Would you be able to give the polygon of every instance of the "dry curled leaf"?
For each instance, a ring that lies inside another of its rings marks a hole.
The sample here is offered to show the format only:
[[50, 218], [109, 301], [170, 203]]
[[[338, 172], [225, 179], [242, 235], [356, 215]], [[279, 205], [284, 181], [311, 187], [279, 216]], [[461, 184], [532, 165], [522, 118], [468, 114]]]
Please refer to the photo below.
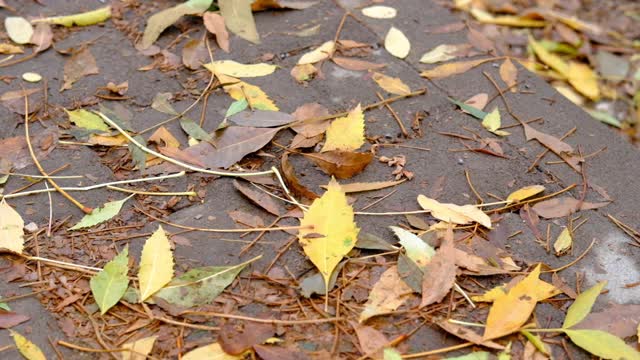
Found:
[[301, 153], [307, 158], [313, 161], [322, 171], [339, 179], [345, 179], [350, 178], [364, 170], [373, 159], [373, 154], [369, 153], [364, 153], [345, 151], [334, 150], [332, 151], [317, 153]]
[[423, 270], [424, 274], [422, 281], [422, 299], [419, 307], [421, 308], [440, 301], [449, 293], [455, 282], [457, 266], [455, 260], [455, 251], [452, 228], [449, 226], [443, 241], [440, 247]]

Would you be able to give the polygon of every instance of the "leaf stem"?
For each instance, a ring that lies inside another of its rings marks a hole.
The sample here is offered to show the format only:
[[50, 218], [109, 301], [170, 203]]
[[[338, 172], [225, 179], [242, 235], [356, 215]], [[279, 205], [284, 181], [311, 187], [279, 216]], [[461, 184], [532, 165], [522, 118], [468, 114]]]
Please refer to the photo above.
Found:
[[563, 333], [565, 330], [566, 329], [558, 328], [542, 329], [538, 329], [534, 328], [532, 329], [527, 329], [525, 330], [529, 332], [540, 333], [555, 332], [559, 332]]

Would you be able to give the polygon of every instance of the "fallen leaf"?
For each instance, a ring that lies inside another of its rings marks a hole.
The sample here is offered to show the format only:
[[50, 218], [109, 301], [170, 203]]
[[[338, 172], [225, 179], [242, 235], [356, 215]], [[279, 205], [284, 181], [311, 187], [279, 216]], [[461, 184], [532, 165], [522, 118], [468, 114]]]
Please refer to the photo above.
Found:
[[614, 116], [607, 112], [603, 111], [599, 111], [595, 110], [585, 109], [593, 118], [602, 122], [609, 125], [614, 126], [618, 128], [622, 128], [622, 122]]
[[555, 241], [553, 245], [555, 252], [555, 256], [559, 256], [565, 253], [571, 249], [573, 241], [571, 233], [569, 229], [565, 228], [563, 230]]
[[[354, 221], [354, 213], [338, 183], [333, 178], [328, 185], [328, 189], [320, 198], [315, 200], [299, 223], [303, 228], [299, 229], [298, 239], [305, 253], [321, 273], [325, 281], [325, 288], [328, 289], [331, 274], [344, 255], [348, 253], [355, 245], [359, 230]], [[321, 238], [306, 238], [310, 234], [321, 234]]]
[[597, 77], [595, 73], [588, 65], [572, 61], [573, 62], [569, 62], [567, 73], [567, 81], [579, 92], [593, 101], [597, 101], [600, 96], [600, 92]]
[[243, 111], [228, 117], [229, 121], [241, 126], [264, 127], [274, 127], [289, 124], [296, 120], [293, 115], [277, 111], [254, 110], [256, 111]]
[[5, 54], [9, 55], [14, 54], [23, 54], [24, 52], [22, 48], [22, 47], [14, 45], [7, 43], [1, 43], [0, 46], [0, 54]]
[[609, 305], [603, 311], [588, 314], [584, 319], [571, 327], [574, 329], [582, 329], [601, 330], [609, 333], [621, 338], [626, 338], [636, 335], [638, 325], [640, 325], [640, 304], [614, 304]]
[[233, 186], [239, 191], [254, 203], [273, 215], [278, 216], [282, 213], [279, 205], [274, 201], [272, 197], [262, 191], [256, 189], [252, 187], [245, 185], [245, 183], [234, 179]]
[[246, 99], [243, 98], [241, 99], [233, 102], [228, 109], [225, 114], [225, 118], [231, 117], [232, 116], [248, 108], [248, 103]]
[[35, 45], [34, 52], [37, 53], [42, 52], [48, 49], [52, 45], [53, 39], [53, 33], [50, 25], [45, 23], [40, 23], [35, 26], [34, 32], [29, 42]]
[[596, 203], [586, 202], [570, 197], [564, 197], [560, 198], [556, 198], [543, 201], [536, 203], [532, 208], [539, 216], [548, 219], [565, 217], [578, 211], [583, 210], [587, 210], [599, 208], [608, 205], [610, 202], [602, 202]]
[[537, 265], [535, 269], [525, 278], [516, 284], [506, 295], [498, 297], [493, 303], [487, 319], [483, 340], [488, 340], [498, 338], [516, 331], [527, 321], [533, 311], [538, 300], [536, 294], [536, 290], [540, 283], [539, 277], [541, 265]]
[[246, 40], [255, 44], [260, 43], [260, 38], [258, 33], [256, 27], [251, 8], [251, 4], [254, 0], [219, 0], [218, 5], [220, 9], [220, 15], [224, 18], [226, 26], [231, 32]]
[[500, 113], [498, 108], [496, 107], [489, 113], [484, 117], [482, 121], [482, 125], [490, 132], [499, 136], [506, 136], [510, 134], [510, 133], [498, 129], [501, 127], [501, 118]]
[[592, 354], [605, 359], [615, 359], [636, 360], [640, 360], [640, 353], [625, 343], [625, 341], [615, 336], [600, 330], [567, 330], [563, 330], [573, 343]]
[[224, 84], [223, 88], [230, 96], [236, 100], [245, 99], [252, 109], [279, 111], [278, 107], [273, 102], [259, 87], [239, 80], [229, 76], [221, 74], [216, 74], [216, 76], [221, 83]]
[[398, 95], [406, 95], [411, 93], [411, 89], [399, 78], [391, 77], [377, 72], [373, 72], [372, 78], [381, 88], [390, 93]]
[[388, 19], [395, 18], [397, 14], [397, 9], [387, 6], [379, 5], [375, 5], [373, 6], [366, 7], [361, 10], [362, 14], [368, 17], [378, 19]]
[[396, 349], [391, 347], [385, 347], [383, 351], [383, 359], [386, 360], [402, 360], [403, 358], [402, 354]]
[[311, 7], [317, 3], [314, 1], [307, 1], [285, 0], [256, 0], [251, 4], [252, 11], [261, 11], [271, 9], [291, 9], [302, 10]]
[[520, 16], [505, 15], [499, 16], [495, 16], [485, 11], [478, 8], [473, 7], [470, 11], [471, 15], [475, 17], [479, 22], [487, 24], [491, 24], [508, 26], [519, 27], [544, 27], [546, 24], [546, 22], [542, 20], [537, 20]]
[[[140, 49], [148, 49], [158, 38], [164, 30], [175, 23], [185, 15], [190, 15], [203, 13], [211, 6], [212, 0], [190, 0], [170, 8], [165, 9], [156, 13], [149, 18], [140, 44]], [[236, 1], [240, 3], [245, 1]]]
[[468, 44], [441, 44], [426, 53], [418, 60], [422, 63], [431, 64], [447, 61], [458, 57], [458, 54], [462, 49], [470, 47]]
[[495, 58], [489, 58], [483, 59], [464, 61], [460, 62], [447, 63], [428, 70], [423, 71], [420, 75], [423, 77], [437, 79], [442, 78], [463, 73], [475, 67], [487, 62], [495, 60]]
[[264, 324], [260, 323], [246, 324], [236, 324], [228, 322], [222, 326], [218, 335], [218, 342], [224, 352], [233, 355], [241, 355], [247, 352], [255, 345], [264, 343], [274, 335], [275, 331], [273, 324]]
[[[482, 105], [483, 96], [479, 96], [478, 100], [471, 98], [464, 103], [449, 97], [448, 98], [449, 101], [460, 107], [461, 110], [466, 113], [471, 115], [480, 120], [483, 120], [488, 114], [481, 109], [485, 106], [480, 107], [467, 103], [473, 99], [475, 103], [477, 100], [481, 103], [478, 105]], [[488, 100], [488, 95], [487, 98]]]
[[384, 360], [383, 349], [385, 345], [389, 343], [389, 341], [383, 333], [372, 327], [350, 322], [355, 331], [359, 343], [363, 353], [367, 355], [366, 357], [375, 360]]
[[424, 274], [423, 272], [414, 261], [412, 261], [405, 253], [400, 253], [397, 263], [398, 269], [400, 276], [404, 283], [408, 285], [415, 293], [422, 293], [422, 282]]
[[96, 130], [102, 132], [108, 132], [110, 129], [108, 125], [103, 121], [101, 117], [92, 112], [87, 110], [81, 109], [70, 111], [65, 109], [65, 111], [69, 117], [69, 121], [73, 123], [77, 126], [84, 129], [91, 130]]
[[183, 130], [192, 138], [201, 141], [212, 141], [212, 136], [203, 129], [193, 120], [184, 116], [180, 118], [180, 125]]
[[224, 51], [228, 53], [230, 52], [229, 35], [226, 29], [224, 18], [220, 15], [214, 12], [207, 11], [203, 15], [203, 21], [205, 26], [208, 31], [216, 36], [216, 41], [219, 47]]
[[569, 308], [561, 328], [568, 329], [581, 322], [590, 312], [597, 298], [600, 294], [602, 290], [606, 285], [608, 281], [602, 281], [578, 295], [573, 303]]
[[491, 229], [491, 219], [481, 210], [472, 205], [466, 205], [462, 206], [458, 205], [438, 202], [423, 195], [418, 195], [418, 202], [422, 208], [431, 212], [431, 215], [440, 220], [462, 225], [473, 222], [477, 222], [489, 229]]
[[527, 141], [534, 139], [539, 142], [561, 158], [576, 171], [580, 173], [580, 164], [583, 160], [581, 156], [575, 155], [572, 147], [560, 139], [548, 134], [536, 130], [526, 123], [521, 123], [524, 129], [525, 137]]
[[369, 293], [369, 297], [359, 317], [359, 322], [362, 323], [368, 319], [375, 316], [393, 312], [405, 302], [413, 291], [410, 287], [401, 280], [397, 266], [392, 266], [381, 275], [379, 280], [374, 285]]
[[511, 92], [515, 92], [518, 90], [515, 86], [517, 82], [517, 76], [518, 74], [517, 69], [511, 60], [508, 58], [500, 65], [499, 72], [500, 76], [507, 86], [511, 88]]
[[73, 84], [82, 78], [88, 75], [98, 74], [99, 70], [94, 57], [87, 47], [83, 47], [82, 49], [74, 53], [64, 66], [64, 82], [60, 90], [61, 91], [71, 89]]
[[385, 67], [386, 64], [373, 63], [361, 60], [343, 57], [335, 56], [331, 60], [339, 66], [348, 70], [358, 71], [377, 70]]
[[339, 179], [345, 179], [350, 178], [364, 170], [373, 159], [373, 153], [364, 153], [336, 150], [319, 153], [300, 153], [315, 163], [322, 171]]
[[569, 69], [569, 65], [561, 58], [554, 54], [550, 52], [541, 44], [533, 39], [533, 37], [529, 37], [529, 45], [537, 57], [544, 63], [564, 77], [568, 76]]
[[[17, 136], [15, 137], [0, 138], [0, 161], [6, 161], [16, 170], [21, 169], [33, 164], [33, 162], [24, 136]], [[57, 147], [55, 145], [58, 139], [58, 133], [54, 130], [44, 131], [32, 137], [31, 141], [37, 158], [41, 161], [52, 151]]]
[[245, 357], [230, 355], [223, 351], [219, 343], [213, 343], [208, 345], [200, 347], [190, 351], [182, 356], [182, 360], [201, 360], [205, 359], [216, 360], [240, 360]]
[[[325, 283], [323, 275], [319, 272], [315, 272], [313, 275], [305, 277], [300, 283], [300, 287], [299, 287], [301, 295], [308, 299], [315, 294], [323, 295], [327, 292]], [[342, 269], [346, 263], [346, 261], [342, 261], [335, 267], [329, 280], [329, 291], [334, 288], [339, 274]]]
[[45, 356], [39, 347], [20, 334], [12, 330], [9, 330], [10, 334], [13, 338], [16, 347], [25, 359], [30, 360], [46, 360]]
[[349, 112], [347, 116], [335, 119], [326, 130], [326, 141], [321, 151], [322, 153], [330, 151], [339, 150], [345, 151], [356, 150], [362, 146], [365, 142], [365, 125], [364, 116], [360, 104], [358, 106]]
[[171, 132], [164, 127], [164, 126], [160, 126], [149, 138], [149, 142], [153, 142], [162, 147], [178, 148], [180, 147], [180, 143]]
[[96, 303], [100, 309], [101, 315], [103, 315], [113, 306], [118, 303], [126, 291], [129, 283], [129, 279], [127, 275], [129, 258], [128, 255], [128, 245], [121, 252], [105, 265], [102, 271], [91, 277], [90, 282], [90, 287]]
[[2, 308], [0, 311], [0, 329], [9, 329], [17, 325], [30, 320], [30, 317], [25, 315], [12, 312]]
[[170, 244], [163, 228], [159, 226], [152, 236], [147, 239], [143, 248], [141, 256], [138, 274], [140, 294], [139, 303], [144, 301], [172, 280], [174, 269], [174, 262]]
[[[352, 193], [370, 191], [377, 190], [398, 185], [404, 182], [406, 180], [401, 180], [397, 181], [390, 181], [368, 182], [361, 182], [346, 184], [341, 184], [342, 190], [346, 193]], [[326, 188], [326, 186], [322, 185], [321, 188]]]
[[260, 227], [264, 227], [265, 225], [264, 220], [260, 216], [251, 214], [240, 210], [228, 211], [229, 217], [235, 222], [240, 225], [251, 228]]
[[[327, 108], [317, 103], [308, 103], [298, 107], [292, 114], [298, 123], [312, 119], [323, 118], [329, 115], [329, 112]], [[308, 138], [323, 134], [330, 125], [330, 121], [316, 121], [312, 122], [306, 122], [299, 125], [293, 125], [291, 128], [298, 133]]]
[[485, 52], [491, 52], [495, 53], [496, 51], [494, 42], [485, 35], [484, 33], [477, 30], [472, 27], [468, 27], [467, 38], [468, 42], [474, 47], [479, 50]]
[[240, 272], [249, 264], [259, 259], [261, 255], [250, 260], [240, 264], [232, 266], [209, 266], [193, 269], [174, 279], [168, 284], [154, 294], [154, 298], [160, 298], [172, 304], [184, 307], [191, 307], [209, 304], [224, 291], [224, 289], [232, 283]]
[[541, 193], [545, 191], [545, 187], [542, 185], [529, 185], [531, 186], [526, 186], [515, 191], [509, 194], [506, 200], [508, 204], [509, 203], [519, 202]]
[[93, 210], [92, 213], [84, 215], [82, 219], [75, 225], [68, 230], [76, 230], [94, 226], [98, 224], [102, 223], [111, 219], [119, 213], [122, 207], [127, 200], [133, 196], [132, 195], [124, 199], [105, 203], [102, 207]]
[[385, 49], [392, 55], [401, 59], [404, 59], [408, 55], [410, 51], [411, 45], [409, 41], [402, 31], [392, 26], [389, 30], [385, 38], [384, 45]]
[[243, 64], [230, 60], [220, 60], [203, 65], [206, 68], [216, 75], [219, 74], [240, 78], [247, 77], [259, 77], [271, 74], [276, 70], [277, 66], [264, 63], [252, 64]]
[[111, 16], [111, 6], [107, 6], [91, 11], [63, 16], [50, 17], [41, 19], [34, 20], [34, 23], [48, 23], [67, 27], [78, 26], [86, 26], [98, 24], [108, 20]]
[[22, 17], [10, 16], [5, 18], [4, 23], [5, 28], [8, 36], [14, 43], [21, 44], [25, 44], [29, 43], [34, 30], [30, 22]]
[[332, 56], [335, 50], [335, 41], [327, 41], [321, 45], [317, 48], [305, 54], [298, 60], [297, 65], [313, 64], [327, 59]]
[[419, 308], [422, 308], [431, 304], [439, 302], [449, 293], [455, 282], [457, 267], [455, 263], [455, 250], [453, 236], [453, 231], [450, 225], [440, 246], [427, 265], [423, 269], [424, 275], [422, 281], [422, 299]]
[[258, 356], [263, 360], [304, 360], [308, 359], [305, 354], [299, 351], [294, 347], [285, 347], [270, 345], [263, 345], [260, 344], [252, 346]]
[[303, 83], [312, 80], [318, 72], [318, 69], [314, 65], [310, 64], [305, 64], [301, 65], [297, 65], [293, 67], [290, 73], [293, 78], [299, 83]]
[[377, 250], [388, 251], [396, 250], [396, 248], [390, 244], [384, 239], [371, 233], [361, 232], [358, 237], [355, 247], [361, 249]]
[[0, 202], [0, 247], [21, 254], [24, 247], [24, 233], [23, 229], [25, 224], [20, 214], [7, 204], [6, 200], [3, 198]]
[[182, 50], [182, 62], [188, 69], [195, 70], [201, 67], [209, 57], [208, 51], [203, 41], [196, 39], [190, 39], [184, 46]]
[[423, 271], [427, 265], [436, 253], [436, 250], [419, 237], [411, 232], [402, 228], [394, 226], [390, 226], [390, 228], [398, 238], [400, 244], [405, 250], [406, 256], [410, 259]]
[[300, 183], [295, 173], [295, 171], [288, 159], [289, 154], [283, 153], [281, 160], [281, 168], [284, 179], [287, 185], [294, 194], [295, 195], [301, 196], [312, 200], [318, 198], [319, 196]]
[[121, 348], [132, 350], [130, 351], [122, 351], [122, 360], [145, 360], [151, 351], [156, 340], [159, 336], [150, 336], [145, 338], [144, 338], [123, 344]]
[[[479, 302], [493, 302], [507, 294], [509, 290], [522, 280], [522, 277], [515, 277], [508, 284], [495, 287], [479, 296], [472, 296], [472, 300]], [[538, 287], [533, 290], [531, 294], [535, 297], [538, 302], [545, 300], [563, 292], [553, 285], [541, 280], [538, 283]]]
[[502, 350], [506, 347], [492, 341], [483, 341], [482, 337], [483, 336], [463, 326], [452, 323], [447, 320], [443, 320], [436, 323], [438, 326], [447, 332], [461, 339], [469, 341], [475, 344], [480, 345], [494, 349]]

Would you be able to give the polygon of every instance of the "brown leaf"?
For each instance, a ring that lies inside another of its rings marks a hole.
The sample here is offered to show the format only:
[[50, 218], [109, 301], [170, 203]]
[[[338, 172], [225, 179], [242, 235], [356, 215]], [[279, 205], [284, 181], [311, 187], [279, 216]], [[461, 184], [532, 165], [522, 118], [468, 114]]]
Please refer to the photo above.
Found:
[[447, 332], [461, 339], [469, 341], [475, 344], [485, 346], [489, 348], [500, 350], [504, 349], [505, 347], [492, 341], [483, 341], [481, 335], [474, 332], [470, 329], [464, 327], [450, 322], [446, 320], [438, 321], [437, 325]]
[[353, 321], [349, 323], [354, 329], [363, 352], [365, 354], [370, 358], [376, 360], [383, 360], [383, 349], [385, 345], [389, 343], [389, 341], [383, 333], [372, 327], [359, 324]]
[[304, 197], [311, 200], [318, 198], [319, 196], [300, 183], [296, 175], [293, 167], [290, 163], [288, 159], [288, 154], [284, 153], [281, 160], [281, 167], [284, 179], [291, 191], [296, 195]]
[[481, 32], [470, 27], [467, 36], [468, 41], [478, 50], [487, 52], [491, 51], [495, 51], [494, 43]]
[[455, 23], [451, 23], [434, 27], [433, 29], [429, 29], [424, 32], [426, 32], [432, 34], [439, 34], [455, 32], [463, 30], [466, 26], [464, 22], [453, 22]]
[[87, 47], [82, 48], [71, 56], [71, 58], [64, 64], [64, 82], [60, 90], [61, 91], [71, 89], [73, 84], [85, 76], [99, 73], [99, 69], [97, 66], [95, 58]]
[[463, 73], [475, 67], [487, 62], [495, 60], [495, 58], [487, 58], [485, 59], [481, 59], [458, 62], [447, 63], [428, 70], [423, 71], [421, 74], [422, 77], [437, 79], [459, 74]]
[[273, 199], [272, 197], [265, 193], [252, 187], [248, 186], [243, 182], [236, 180], [233, 183], [234, 187], [253, 202], [257, 205], [261, 207], [268, 212], [274, 215], [279, 216], [281, 213], [280, 207], [278, 205]]
[[525, 204], [520, 210], [519, 214], [521, 218], [531, 230], [536, 238], [541, 241], [543, 240], [543, 236], [538, 228], [538, 225], [540, 221], [537, 213], [531, 210], [529, 204]]
[[[24, 136], [17, 136], [8, 138], [0, 139], [0, 161], [4, 160], [9, 162], [15, 170], [19, 170], [27, 166], [32, 164], [32, 159], [29, 153], [27, 144]], [[33, 137], [31, 140], [37, 158], [41, 161], [54, 149], [58, 139], [58, 134], [53, 131], [47, 131]]]
[[229, 53], [230, 49], [229, 42], [229, 35], [226, 29], [224, 18], [220, 15], [216, 13], [212, 12], [205, 12], [203, 16], [204, 25], [208, 31], [216, 36], [216, 41], [219, 47], [225, 52]]
[[381, 64], [373, 63], [361, 60], [350, 58], [335, 56], [331, 60], [339, 66], [348, 70], [360, 71], [375, 70], [383, 68], [387, 65], [385, 64]]
[[34, 27], [34, 32], [31, 37], [30, 43], [36, 45], [33, 51], [36, 53], [42, 52], [48, 49], [52, 44], [53, 39], [53, 35], [51, 27], [48, 23], [39, 23]]
[[295, 121], [295, 117], [289, 114], [277, 111], [253, 110], [255, 111], [243, 111], [230, 117], [229, 121], [241, 126], [264, 127], [274, 127], [288, 124]]
[[224, 352], [233, 355], [240, 355], [253, 346], [263, 343], [267, 339], [273, 336], [275, 332], [274, 326], [270, 324], [254, 323], [234, 323], [228, 322], [221, 329], [218, 338], [219, 343]]
[[511, 60], [508, 58], [500, 65], [499, 72], [500, 76], [507, 86], [511, 87], [511, 92], [516, 92], [517, 88], [514, 86], [517, 82], [517, 76], [518, 74], [517, 69]]
[[0, 310], [0, 328], [4, 329], [8, 329], [19, 324], [30, 320], [30, 317], [25, 315], [19, 314], [1, 309]]
[[455, 250], [453, 236], [453, 229], [449, 227], [444, 238], [442, 243], [431, 260], [424, 269], [424, 274], [422, 284], [422, 300], [419, 306], [421, 308], [440, 301], [447, 295], [453, 286], [455, 281], [457, 267], [455, 261]]
[[193, 70], [199, 69], [204, 63], [208, 62], [209, 58], [209, 54], [207, 49], [203, 41], [195, 39], [192, 39], [184, 45], [182, 52], [182, 61], [185, 66], [190, 69]]
[[538, 141], [561, 158], [576, 171], [580, 173], [580, 163], [584, 160], [579, 156], [574, 154], [574, 151], [572, 147], [558, 138], [548, 134], [536, 130], [524, 122], [523, 124], [525, 135], [527, 141], [534, 139]]
[[563, 292], [564, 293], [568, 296], [573, 299], [575, 299], [578, 295], [573, 288], [570, 287], [563, 278], [559, 276], [557, 272], [552, 273], [552, 285]]
[[[196, 157], [189, 153], [176, 147], [162, 146], [164, 147], [158, 147], [158, 151], [162, 154], [169, 157], [200, 167], [205, 167], [206, 165]], [[155, 160], [161, 160], [160, 158]]]
[[[486, 105], [488, 101], [488, 94], [484, 93], [479, 93], [464, 101], [464, 103], [477, 109], [482, 111]], [[463, 108], [461, 107], [462, 112], [469, 114], [472, 114]]]
[[364, 170], [369, 163], [373, 160], [373, 154], [334, 150], [321, 153], [303, 153], [301, 154], [313, 161], [322, 171], [339, 179], [345, 179], [350, 178]]
[[324, 138], [323, 134], [320, 134], [313, 137], [306, 137], [301, 134], [297, 134], [292, 140], [289, 146], [290, 149], [306, 148], [315, 146]]
[[[403, 180], [405, 179], [397, 181], [391, 181], [369, 182], [362, 182], [347, 184], [341, 184], [341, 188], [343, 192], [347, 193], [362, 192], [368, 191], [377, 190], [398, 185], [407, 180]], [[320, 186], [323, 188], [326, 188], [325, 184]]]
[[180, 143], [175, 137], [172, 133], [163, 126], [161, 126], [149, 137], [148, 141], [153, 142], [157, 144], [162, 147], [179, 148]]
[[[327, 108], [317, 103], [308, 103], [298, 107], [292, 115], [295, 117], [296, 121], [302, 121], [310, 119], [324, 117], [329, 115], [329, 112]], [[298, 133], [303, 135], [308, 138], [310, 138], [324, 133], [331, 123], [327, 120], [325, 121], [312, 122], [293, 126], [291, 128]]]
[[598, 202], [600, 203], [583, 202], [571, 197], [564, 197], [560, 198], [556, 198], [543, 201], [535, 204], [532, 208], [538, 215], [546, 219], [566, 217], [567, 216], [581, 210], [587, 210], [599, 208], [608, 205], [610, 202]]
[[309, 359], [307, 355], [294, 348], [288, 348], [272, 345], [254, 345], [253, 347], [255, 351], [262, 360], [304, 360]]
[[571, 329], [586, 329], [601, 330], [622, 338], [630, 337], [636, 334], [637, 328], [640, 321], [640, 304], [611, 304], [602, 311], [589, 314], [586, 318], [576, 325]]
[[[25, 89], [9, 91], [4, 93], [0, 96], [0, 102], [3, 106], [12, 111], [18, 114], [23, 115], [25, 114], [25, 103], [24, 99], [26, 95], [29, 99], [29, 112], [32, 113], [38, 110], [40, 106], [33, 106], [39, 103], [42, 96], [42, 91], [38, 87], [33, 89]], [[35, 94], [35, 96], [31, 96]]]
[[263, 219], [256, 215], [250, 214], [246, 212], [238, 210], [234, 210], [229, 212], [228, 214], [233, 220], [235, 222], [246, 227], [252, 228], [263, 227], [265, 226]]

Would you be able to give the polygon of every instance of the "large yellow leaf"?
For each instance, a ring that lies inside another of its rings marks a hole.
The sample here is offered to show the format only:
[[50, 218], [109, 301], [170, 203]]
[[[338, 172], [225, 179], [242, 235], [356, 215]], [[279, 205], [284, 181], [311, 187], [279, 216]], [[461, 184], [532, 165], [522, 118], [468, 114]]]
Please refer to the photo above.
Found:
[[230, 76], [222, 74], [216, 74], [216, 76], [221, 83], [226, 85], [223, 86], [224, 90], [233, 98], [237, 100], [245, 99], [253, 109], [276, 111], [280, 110], [267, 95], [258, 86], [252, 85]]
[[409, 54], [411, 46], [409, 41], [402, 31], [392, 26], [388, 32], [385, 38], [384, 46], [387, 51], [394, 56], [403, 59]]
[[433, 199], [427, 197], [423, 195], [418, 195], [418, 202], [422, 208], [431, 212], [432, 216], [443, 221], [462, 225], [477, 222], [491, 230], [491, 220], [483, 211], [472, 205], [466, 205], [462, 206], [448, 203], [441, 203]]
[[633, 360], [640, 360], [640, 353], [625, 343], [625, 341], [607, 332], [599, 330], [565, 330], [565, 332], [574, 343], [585, 350], [596, 356], [606, 359]]
[[543, 27], [546, 25], [546, 21], [532, 19], [519, 16], [506, 15], [500, 16], [495, 16], [483, 10], [476, 8], [472, 8], [470, 12], [477, 20], [483, 23], [500, 25], [518, 27]]
[[563, 328], [569, 328], [581, 322], [590, 312], [597, 298], [604, 287], [607, 283], [607, 281], [602, 281], [580, 294], [569, 308], [563, 324]]
[[149, 238], [146, 241], [142, 251], [138, 275], [140, 291], [140, 302], [145, 300], [172, 280], [174, 272], [174, 262], [169, 241], [162, 227], [160, 225], [158, 230]]
[[483, 340], [488, 340], [498, 338], [516, 331], [527, 321], [535, 307], [538, 300], [537, 295], [537, 289], [540, 285], [539, 274], [540, 276], [540, 265], [538, 265], [529, 275], [513, 287], [509, 291], [505, 296], [499, 297], [495, 300], [489, 312], [485, 329]]
[[225, 353], [219, 343], [213, 343], [208, 345], [197, 348], [187, 353], [182, 356], [182, 360], [204, 360], [202, 359], [211, 360], [239, 360], [245, 357], [232, 355]]
[[297, 64], [300, 65], [317, 63], [317, 62], [328, 59], [332, 55], [335, 50], [335, 41], [327, 41], [317, 48], [305, 54], [299, 59]]
[[413, 291], [401, 278], [398, 269], [395, 265], [385, 271], [370, 292], [368, 300], [359, 318], [360, 323], [374, 316], [383, 314], [395, 311], [398, 307], [404, 303]]
[[145, 360], [147, 355], [150, 353], [157, 338], [157, 336], [150, 336], [131, 342], [125, 343], [121, 348], [133, 350], [131, 351], [126, 351], [122, 352], [122, 360]]
[[45, 356], [39, 347], [20, 334], [12, 330], [9, 330], [12, 337], [17, 348], [24, 358], [28, 360], [46, 360]]
[[[535, 296], [538, 302], [545, 300], [554, 296], [562, 293], [562, 291], [557, 288], [553, 285], [544, 281], [540, 280], [538, 286], [535, 290]], [[502, 286], [497, 286], [482, 295], [478, 296], [472, 296], [472, 300], [479, 302], [493, 302], [499, 298], [507, 294], [506, 285], [500, 285]]]
[[4, 248], [17, 253], [22, 253], [24, 245], [24, 235], [23, 230], [24, 226], [24, 222], [20, 215], [10, 206], [6, 202], [4, 198], [0, 202], [0, 249]]
[[390, 93], [398, 95], [406, 95], [410, 93], [411, 89], [399, 78], [391, 77], [377, 72], [373, 72], [372, 78], [381, 88]]
[[350, 112], [346, 117], [339, 118], [333, 121], [326, 131], [326, 140], [321, 152], [337, 150], [347, 151], [356, 150], [362, 146], [365, 142], [364, 131], [365, 125], [363, 113], [360, 104]]
[[530, 185], [532, 186], [527, 186], [517, 190], [508, 195], [507, 199], [507, 203], [518, 202], [531, 197], [540, 193], [544, 191], [545, 187], [541, 185]]
[[550, 52], [539, 43], [529, 36], [529, 43], [531, 48], [538, 58], [544, 63], [564, 77], [568, 77], [569, 66], [563, 59], [556, 55]]
[[596, 74], [588, 65], [571, 61], [568, 66], [567, 80], [577, 91], [594, 101], [599, 100], [600, 94]]
[[310, 228], [303, 228], [299, 230], [298, 238], [303, 250], [322, 275], [325, 281], [325, 289], [329, 288], [330, 277], [334, 269], [340, 261], [355, 245], [359, 230], [354, 221], [354, 215], [352, 207], [348, 203], [346, 197], [339, 184], [332, 178], [324, 194], [313, 202], [301, 220], [301, 226]]
[[202, 65], [215, 74], [221, 74], [239, 78], [248, 77], [259, 77], [271, 74], [276, 70], [277, 66], [264, 63], [252, 64], [244, 64], [231, 60], [221, 60]]

